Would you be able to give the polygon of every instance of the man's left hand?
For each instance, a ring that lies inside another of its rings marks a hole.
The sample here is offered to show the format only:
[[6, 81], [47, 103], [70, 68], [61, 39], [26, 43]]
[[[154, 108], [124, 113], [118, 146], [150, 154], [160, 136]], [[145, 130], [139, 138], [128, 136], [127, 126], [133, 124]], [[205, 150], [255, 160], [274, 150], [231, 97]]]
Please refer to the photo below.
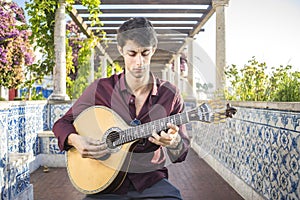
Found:
[[179, 127], [173, 124], [169, 123], [167, 124], [168, 130], [167, 132], [163, 131], [160, 132], [160, 134], [158, 134], [155, 132], [152, 133], [152, 137], [149, 137], [149, 141], [157, 145], [159, 145], [172, 148], [176, 148], [181, 140], [181, 138], [178, 132], [179, 131]]

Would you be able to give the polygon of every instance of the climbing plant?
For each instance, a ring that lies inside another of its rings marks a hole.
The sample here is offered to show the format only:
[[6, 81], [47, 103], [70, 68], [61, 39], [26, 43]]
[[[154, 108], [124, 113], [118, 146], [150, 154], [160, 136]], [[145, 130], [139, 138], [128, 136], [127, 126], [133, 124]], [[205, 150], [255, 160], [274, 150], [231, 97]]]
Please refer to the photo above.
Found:
[[30, 35], [30, 31], [28, 31], [28, 26], [27, 26], [23, 11], [16, 3], [12, 2], [0, 1], [0, 85], [9, 88], [16, 88], [20, 86], [24, 81], [25, 75], [25, 66], [31, 66], [34, 60], [33, 51], [28, 38]]
[[258, 62], [254, 56], [243, 67], [239, 67], [235, 65], [228, 66], [225, 71], [225, 75], [227, 80], [227, 86], [225, 89], [225, 95], [226, 99], [230, 100], [251, 101], [300, 101], [300, 71], [292, 71], [292, 66], [288, 65], [284, 67], [283, 66], [277, 67], [270, 67], [264, 62]]
[[[33, 81], [41, 80], [44, 76], [52, 73], [55, 62], [54, 30], [55, 20], [55, 12], [59, 5], [59, 0], [29, 0], [26, 4], [26, 9], [30, 17], [29, 21], [31, 26], [32, 32], [31, 41], [36, 44], [36, 49], [41, 53], [42, 57], [36, 65], [32, 66], [31, 70], [35, 72]], [[82, 39], [77, 35], [73, 35], [79, 33], [71, 29], [75, 26], [67, 28], [66, 47], [66, 67], [68, 75], [66, 80], [67, 84], [67, 92], [69, 96], [74, 89], [73, 86], [75, 81], [74, 77], [79, 69], [79, 66], [77, 60], [85, 60], [90, 59], [91, 54], [90, 50], [94, 48], [95, 44], [100, 39], [93, 35], [91, 38]], [[99, 10], [100, 0], [82, 0], [81, 4], [89, 10], [91, 22], [91, 26], [102, 24], [99, 20], [100, 8]], [[74, 0], [66, 0], [66, 8], [67, 12], [71, 10]], [[85, 48], [80, 50], [83, 46]], [[77, 48], [73, 47], [77, 45]], [[89, 51], [85, 50], [89, 49]]]

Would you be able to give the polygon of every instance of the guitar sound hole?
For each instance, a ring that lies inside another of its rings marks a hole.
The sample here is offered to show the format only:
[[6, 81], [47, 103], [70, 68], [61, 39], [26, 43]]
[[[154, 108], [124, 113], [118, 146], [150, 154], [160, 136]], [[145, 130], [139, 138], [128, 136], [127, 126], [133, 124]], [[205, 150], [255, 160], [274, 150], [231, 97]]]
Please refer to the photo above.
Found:
[[110, 133], [109, 133], [106, 138], [106, 141], [108, 148], [113, 149], [117, 148], [117, 144], [116, 146], [112, 143], [116, 141], [120, 138], [120, 136], [119, 132], [115, 131], [114, 131]]

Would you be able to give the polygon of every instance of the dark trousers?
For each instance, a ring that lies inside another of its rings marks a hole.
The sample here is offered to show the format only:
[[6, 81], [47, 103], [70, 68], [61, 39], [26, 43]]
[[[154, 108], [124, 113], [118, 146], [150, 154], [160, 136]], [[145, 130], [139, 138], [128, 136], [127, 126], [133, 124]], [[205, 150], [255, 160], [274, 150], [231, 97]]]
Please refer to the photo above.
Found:
[[93, 200], [97, 199], [104, 200], [139, 200], [137, 199], [150, 200], [160, 199], [167, 200], [182, 200], [182, 198], [179, 190], [174, 186], [166, 179], [162, 179], [162, 180], [155, 184], [151, 187], [146, 189], [142, 192], [138, 192], [134, 190], [130, 190], [127, 194], [123, 195], [109, 194], [98, 194], [88, 195], [83, 199], [86, 200]]

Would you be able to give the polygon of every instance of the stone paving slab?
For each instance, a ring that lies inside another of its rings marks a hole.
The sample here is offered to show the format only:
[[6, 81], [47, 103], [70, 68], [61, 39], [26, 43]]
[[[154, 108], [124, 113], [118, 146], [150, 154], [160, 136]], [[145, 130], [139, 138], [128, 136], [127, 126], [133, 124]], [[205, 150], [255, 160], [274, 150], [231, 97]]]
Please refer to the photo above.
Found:
[[[192, 150], [190, 150], [186, 161], [182, 163], [178, 163], [173, 165], [168, 166], [169, 170], [169, 178], [172, 183], [180, 189], [184, 200], [242, 200], [243, 198], [212, 169], [204, 160], [199, 158], [197, 154]], [[34, 188], [34, 200], [81, 200], [85, 195], [77, 191], [72, 185], [67, 174], [66, 168], [50, 168], [47, 173], [44, 172], [42, 167], [31, 174], [31, 182]]]

